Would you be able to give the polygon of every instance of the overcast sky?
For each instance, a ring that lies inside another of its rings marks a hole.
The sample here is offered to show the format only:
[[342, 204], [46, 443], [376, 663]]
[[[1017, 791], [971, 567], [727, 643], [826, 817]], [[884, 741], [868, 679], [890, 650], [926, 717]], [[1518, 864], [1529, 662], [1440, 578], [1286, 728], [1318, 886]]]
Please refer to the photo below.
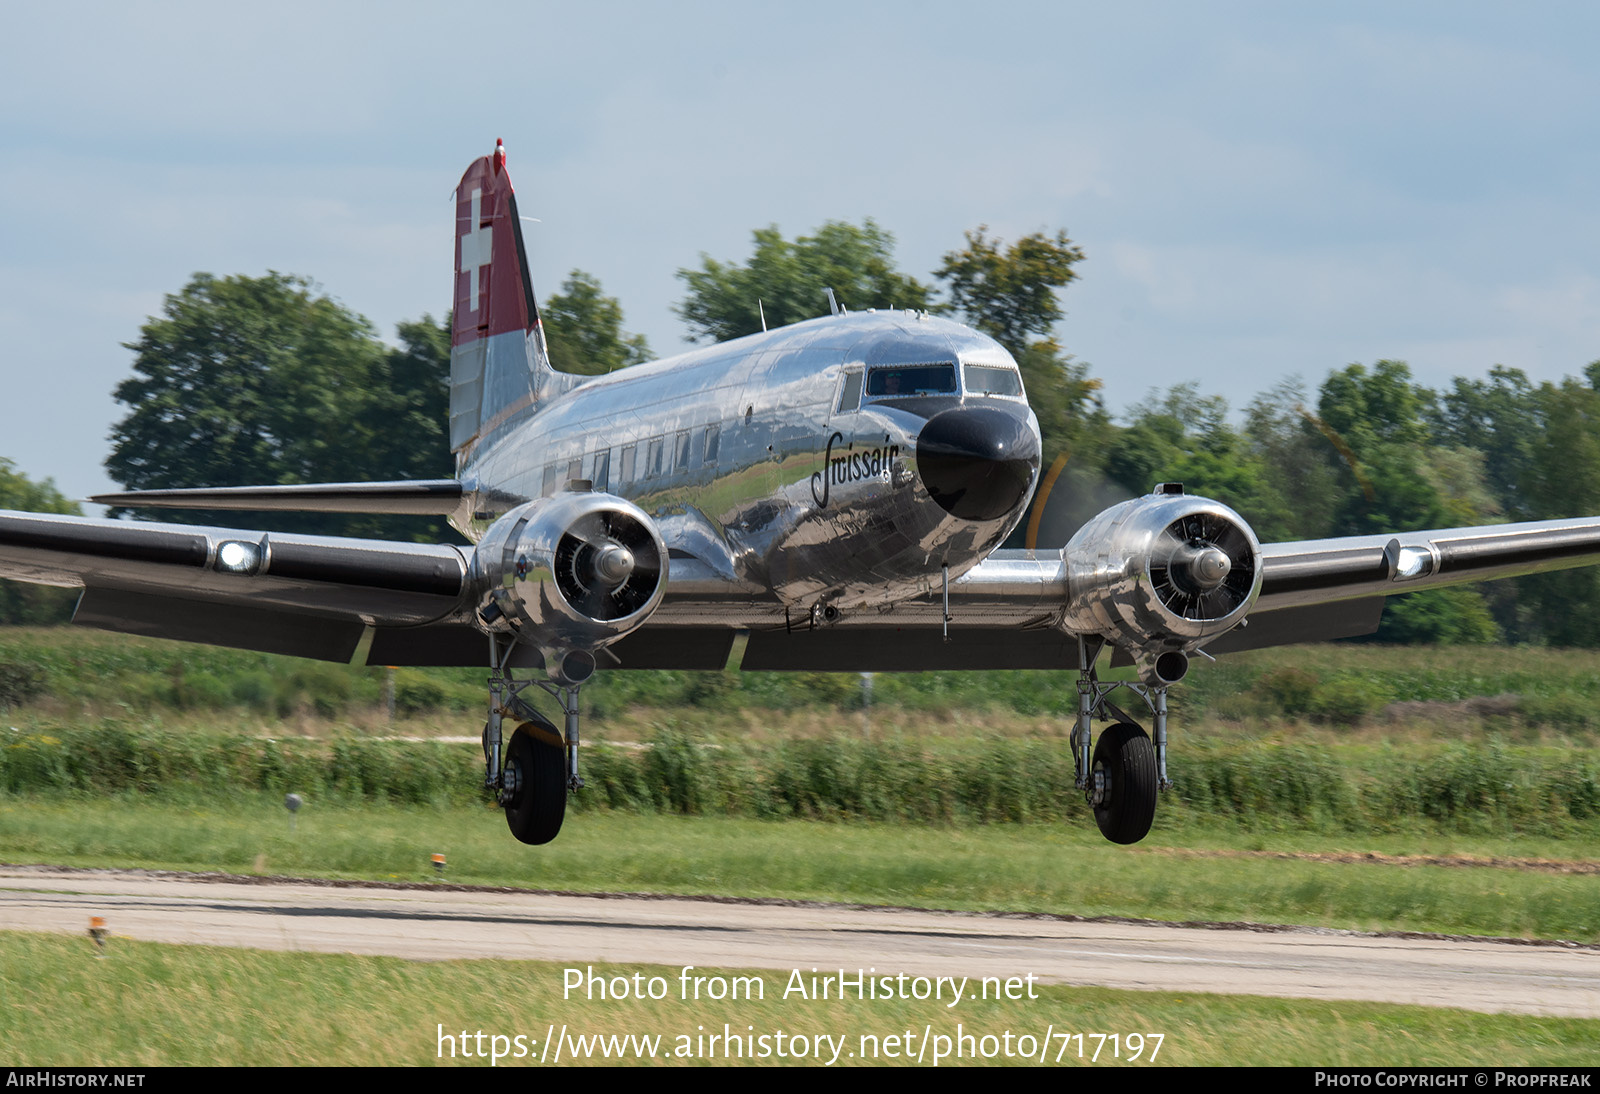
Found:
[[1004, 238], [1064, 228], [1086, 252], [1058, 337], [1102, 378], [1113, 410], [1186, 379], [1238, 406], [1290, 374], [1317, 385], [1331, 368], [1395, 356], [1431, 385], [1501, 363], [1553, 381], [1600, 357], [1600, 94], [1593, 54], [1600, 9], [1581, 4], [1107, 4], [833, 3], [475, 4], [6, 4], [0, 73], [0, 454], [77, 498], [112, 486], [101, 465], [139, 326], [196, 272], [306, 274], [392, 337], [395, 323], [449, 306], [453, 185], [470, 160], [506, 140], [540, 289], [547, 296], [575, 266], [595, 274], [661, 356], [684, 348], [676, 271], [708, 255], [743, 261], [753, 229], [776, 222], [791, 237], [832, 218], [874, 217], [895, 235], [900, 268], [923, 278], [980, 223]]

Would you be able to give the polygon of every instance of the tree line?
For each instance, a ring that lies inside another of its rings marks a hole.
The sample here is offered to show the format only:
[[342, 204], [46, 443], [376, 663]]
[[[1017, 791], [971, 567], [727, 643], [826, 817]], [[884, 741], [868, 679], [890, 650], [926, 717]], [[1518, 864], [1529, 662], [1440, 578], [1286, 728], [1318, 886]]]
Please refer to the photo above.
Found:
[[[1062, 289], [1075, 280], [1086, 255], [1064, 232], [1032, 234], [1008, 244], [978, 227], [923, 281], [896, 268], [892, 235], [869, 219], [858, 225], [834, 220], [791, 240], [773, 226], [754, 232], [750, 257], [740, 263], [709, 258], [677, 272], [687, 291], [676, 310], [697, 342], [722, 341], [822, 314], [827, 288], [849, 309], [909, 308], [950, 314], [992, 335], [1016, 357], [1044, 436], [1044, 463], [1083, 516], [1167, 480], [1230, 504], [1250, 521], [1264, 542], [1575, 516], [1600, 512], [1600, 361], [1575, 378], [1535, 384], [1522, 371], [1496, 365], [1483, 378], [1459, 377], [1439, 391], [1415, 383], [1405, 362], [1386, 360], [1334, 369], [1315, 390], [1291, 380], [1258, 394], [1237, 418], [1222, 399], [1185, 383], [1151, 396], [1116, 419], [1104, 406], [1090, 366], [1071, 357], [1056, 338]], [[394, 343], [305, 278], [269, 272], [264, 277], [197, 275], [140, 329], [131, 376], [114, 391], [128, 413], [114, 428], [107, 471], [127, 489], [448, 477], [449, 321], [425, 316], [399, 325]], [[1600, 573], [1587, 569], [1391, 599], [1379, 638], [1405, 642], [1515, 642], [1600, 646]], [[576, 269], [541, 306], [554, 365], [564, 371], [596, 375], [653, 359], [645, 338], [624, 330], [623, 310], [592, 275]], [[271, 513], [249, 523], [272, 530], [434, 541], [457, 538], [439, 519]], [[63, 616], [71, 597], [9, 584], [0, 589], [0, 622], [39, 622]], [[75, 511], [49, 483], [36, 484], [0, 460], [0, 507], [55, 512]], [[137, 515], [206, 524], [237, 524], [238, 514], [166, 511]]]

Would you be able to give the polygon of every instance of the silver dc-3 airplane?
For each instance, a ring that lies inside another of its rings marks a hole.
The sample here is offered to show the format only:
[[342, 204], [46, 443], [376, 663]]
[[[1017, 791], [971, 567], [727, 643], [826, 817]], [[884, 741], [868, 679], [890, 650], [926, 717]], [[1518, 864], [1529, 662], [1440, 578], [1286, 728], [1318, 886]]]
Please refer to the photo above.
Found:
[[[73, 621], [96, 628], [366, 665], [485, 665], [489, 673], [484, 775], [518, 840], [544, 844], [560, 831], [568, 793], [580, 787], [578, 691], [596, 671], [624, 668], [726, 669], [743, 635], [741, 667], [753, 670], [869, 671], [1055, 669], [1077, 673], [1078, 707], [1071, 739], [1078, 783], [1107, 839], [1130, 844], [1146, 835], [1167, 778], [1167, 694], [1195, 656], [1372, 632], [1387, 594], [1600, 562], [1600, 518], [1263, 545], [1236, 511], [1170, 483], [1099, 513], [1057, 551], [998, 550], [1027, 510], [1040, 475], [1040, 433], [1015, 362], [996, 341], [963, 325], [914, 311], [833, 314], [598, 377], [560, 374], [549, 363], [503, 147], [470, 165], [457, 190], [449, 437], [458, 467], [455, 480], [131, 492], [93, 499], [121, 506], [446, 515], [476, 548], [0, 512], [0, 577], [83, 588]], [[1099, 681], [1094, 668], [1105, 648], [1139, 668], [1137, 683]], [[1110, 700], [1118, 686], [1136, 693], [1154, 737]], [[559, 727], [527, 701], [533, 687], [549, 693], [564, 714]]]

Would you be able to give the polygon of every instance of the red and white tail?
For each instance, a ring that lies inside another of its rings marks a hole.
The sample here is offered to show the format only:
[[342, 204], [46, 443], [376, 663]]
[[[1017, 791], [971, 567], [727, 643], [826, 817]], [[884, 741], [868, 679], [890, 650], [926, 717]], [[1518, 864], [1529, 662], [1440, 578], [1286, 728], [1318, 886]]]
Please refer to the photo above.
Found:
[[450, 441], [460, 460], [468, 459], [473, 449], [534, 411], [552, 373], [530, 276], [516, 200], [506, 167], [504, 144], [498, 140], [493, 154], [472, 162], [455, 192], [456, 212], [451, 372]]

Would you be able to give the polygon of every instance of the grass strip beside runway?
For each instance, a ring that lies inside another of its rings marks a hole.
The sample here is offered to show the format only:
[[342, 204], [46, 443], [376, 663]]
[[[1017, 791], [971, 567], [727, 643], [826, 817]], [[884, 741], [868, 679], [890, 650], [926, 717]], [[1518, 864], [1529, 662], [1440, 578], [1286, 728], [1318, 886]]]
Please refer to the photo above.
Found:
[[[558, 841], [543, 848], [527, 848], [510, 838], [498, 813], [488, 807], [434, 808], [310, 803], [299, 814], [293, 831], [279, 801], [245, 795], [230, 806], [188, 807], [133, 798], [66, 801], [14, 798], [0, 801], [0, 843], [7, 861], [426, 882], [435, 877], [430, 855], [445, 854], [447, 881], [552, 890], [625, 891], [770, 897], [961, 910], [994, 910], [1190, 921], [1239, 921], [1600, 942], [1600, 874], [1514, 866], [1399, 865], [1381, 861], [1332, 861], [1312, 856], [1338, 852], [1426, 853], [1492, 859], [1570, 859], [1581, 846], [1564, 842], [1453, 837], [1338, 840], [1301, 832], [1239, 834], [1221, 827], [1160, 828], [1137, 849], [1108, 845], [1096, 833], [1063, 825], [921, 827], [895, 824], [783, 822], [605, 813], [571, 817]], [[1285, 859], [1256, 850], [1261, 844], [1302, 855]]]
[[[760, 978], [762, 999], [684, 1000], [677, 967], [600, 966], [598, 974], [644, 984], [659, 976], [662, 1000], [564, 998], [564, 967], [534, 962], [407, 962], [400, 959], [173, 946], [111, 938], [107, 959], [96, 960], [88, 939], [0, 932], [0, 1043], [14, 1066], [292, 1065], [486, 1065], [497, 1046], [506, 1052], [501, 1067], [554, 1062], [548, 1040], [565, 1028], [562, 1062], [629, 1063], [639, 1057], [639, 1041], [617, 1045], [613, 1036], [656, 1036], [653, 1063], [741, 1063], [733, 1044], [708, 1038], [729, 1031], [763, 1063], [816, 1063], [838, 1045], [840, 1065], [860, 1064], [876, 1050], [880, 1063], [900, 1065], [931, 1061], [934, 1048], [955, 1052], [959, 1033], [971, 1038], [964, 1063], [1001, 1064], [1031, 1041], [1034, 1059], [1008, 1062], [1077, 1066], [1099, 1049], [1101, 1066], [1146, 1067], [1156, 1034], [1163, 1034], [1154, 1065], [1376, 1065], [1589, 1066], [1600, 1051], [1600, 1021], [1496, 1015], [1396, 1005], [1040, 986], [1034, 1000], [967, 1000], [953, 1009], [936, 1000], [784, 999], [788, 974], [697, 969], [699, 976]], [[1129, 1064], [1129, 1034], [1142, 1034], [1142, 1060]]]

